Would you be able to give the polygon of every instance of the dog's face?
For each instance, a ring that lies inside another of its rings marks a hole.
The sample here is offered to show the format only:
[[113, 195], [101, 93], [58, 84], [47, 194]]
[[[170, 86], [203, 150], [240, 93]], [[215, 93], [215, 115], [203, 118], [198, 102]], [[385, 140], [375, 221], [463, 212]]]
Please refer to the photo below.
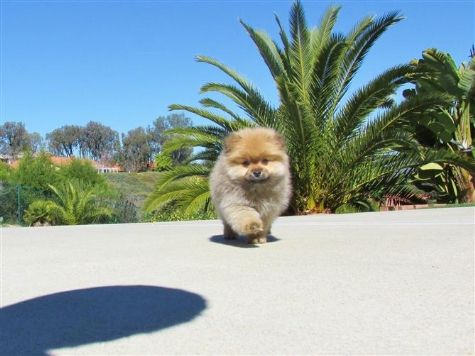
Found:
[[257, 184], [264, 183], [272, 180], [281, 178], [287, 174], [288, 170], [288, 158], [285, 149], [284, 141], [281, 135], [271, 129], [260, 128], [258, 129], [241, 130], [228, 136], [225, 140], [224, 150], [228, 176], [234, 181]]

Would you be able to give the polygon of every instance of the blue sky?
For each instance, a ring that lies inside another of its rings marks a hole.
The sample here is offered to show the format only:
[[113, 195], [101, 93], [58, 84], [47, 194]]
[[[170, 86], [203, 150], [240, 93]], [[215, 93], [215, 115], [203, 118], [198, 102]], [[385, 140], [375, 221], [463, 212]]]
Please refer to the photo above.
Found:
[[[93, 119], [124, 133], [136, 127], [150, 125], [156, 117], [168, 114], [168, 105], [175, 103], [196, 105], [200, 99], [199, 88], [206, 82], [227, 80], [224, 76], [211, 66], [195, 62], [194, 57], [199, 54], [213, 57], [235, 69], [253, 82], [271, 102], [277, 103], [278, 98], [269, 74], [253, 44], [240, 24], [239, 19], [278, 38], [274, 14], [278, 15], [286, 27], [292, 1], [86, 1], [42, 1], [0, 0], [0, 21], [1, 33], [0, 124], [6, 121], [22, 121], [30, 132], [38, 132], [43, 135], [66, 124], [84, 125]], [[355, 82], [355, 86], [361, 85], [391, 66], [403, 63], [420, 56], [424, 48], [435, 47], [451, 54], [458, 64], [468, 59], [469, 49], [475, 41], [475, 15], [474, 0], [444, 1], [368, 1], [303, 1], [308, 24], [316, 25], [327, 7], [333, 3], [343, 6], [335, 29], [346, 32], [365, 15], [382, 15], [389, 11], [399, 10], [406, 19], [392, 27], [371, 50]], [[197, 125], [204, 122], [190, 115]]]

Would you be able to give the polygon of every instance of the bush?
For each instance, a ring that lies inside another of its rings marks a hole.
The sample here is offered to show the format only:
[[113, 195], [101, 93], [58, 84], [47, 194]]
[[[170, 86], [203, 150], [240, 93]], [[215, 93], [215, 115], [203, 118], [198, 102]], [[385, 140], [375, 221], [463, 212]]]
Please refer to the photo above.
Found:
[[53, 201], [48, 201], [38, 200], [31, 203], [26, 211], [23, 219], [26, 224], [31, 226], [38, 223], [42, 225], [49, 224], [55, 224], [59, 221], [59, 216], [57, 216], [55, 207]]
[[367, 200], [369, 201], [359, 201], [354, 204], [346, 204], [342, 205], [335, 210], [336, 215], [337, 214], [355, 213], [366, 212], [370, 212], [379, 211], [379, 204], [376, 202], [372, 200]]
[[200, 220], [208, 220], [217, 218], [217, 214], [213, 211], [214, 212], [204, 211], [197, 211], [193, 213], [189, 214], [185, 214], [181, 212], [176, 209], [173, 203], [171, 203], [163, 209], [160, 209], [160, 211], [156, 211], [144, 214], [143, 220], [147, 222], [170, 221]]
[[96, 169], [91, 163], [90, 161], [85, 160], [73, 159], [70, 164], [60, 167], [59, 174], [62, 179], [68, 181], [74, 179], [80, 180], [82, 182], [88, 185], [93, 186], [100, 185], [98, 186], [107, 187], [107, 182], [103, 175], [99, 174]]
[[3, 217], [5, 222], [12, 223], [18, 221], [18, 212], [17, 197], [16, 186], [5, 182], [0, 184], [0, 216]]
[[12, 182], [41, 190], [45, 192], [49, 191], [48, 184], [57, 184], [62, 179], [58, 173], [58, 169], [52, 162], [49, 154], [44, 152], [35, 157], [30, 153], [26, 153], [20, 161], [18, 167], [14, 170], [11, 178]]
[[93, 187], [84, 184], [78, 180], [72, 180], [55, 186], [51, 185], [49, 187], [54, 196], [54, 199], [48, 200], [37, 200], [30, 204], [25, 214], [25, 222], [31, 225], [37, 222], [44, 224], [46, 222], [53, 224], [72, 225], [98, 223], [104, 223], [109, 222], [113, 213], [109, 203], [96, 195]]
[[113, 223], [133, 223], [138, 222], [137, 208], [134, 203], [127, 199], [124, 194], [119, 194], [112, 204], [113, 208], [112, 216], [110, 222]]
[[38, 188], [31, 188], [33, 187], [12, 183], [0, 182], [0, 216], [2, 216], [7, 223], [22, 223], [23, 214], [25, 209], [35, 200], [43, 200], [47, 199], [51, 196], [50, 192], [44, 191]]
[[0, 182], [6, 182], [10, 180], [11, 178], [12, 170], [9, 165], [1, 161], [0, 162]]

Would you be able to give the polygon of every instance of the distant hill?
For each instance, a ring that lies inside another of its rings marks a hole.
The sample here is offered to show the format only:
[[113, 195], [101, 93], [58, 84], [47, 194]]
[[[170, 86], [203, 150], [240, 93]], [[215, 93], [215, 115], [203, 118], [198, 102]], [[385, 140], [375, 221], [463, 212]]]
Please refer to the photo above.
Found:
[[104, 175], [111, 186], [115, 188], [124, 195], [124, 197], [135, 205], [138, 209], [139, 217], [141, 216], [141, 209], [145, 200], [154, 189], [157, 180], [160, 174], [159, 172], [144, 172], [142, 173], [110, 173]]

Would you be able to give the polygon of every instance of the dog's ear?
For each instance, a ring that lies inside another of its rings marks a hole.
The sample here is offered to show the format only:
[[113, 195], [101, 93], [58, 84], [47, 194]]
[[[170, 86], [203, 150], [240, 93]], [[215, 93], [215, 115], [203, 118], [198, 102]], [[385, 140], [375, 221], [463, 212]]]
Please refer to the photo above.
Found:
[[273, 138], [276, 143], [280, 149], [286, 149], [286, 144], [285, 139], [283, 135], [275, 131], [274, 136]]
[[242, 138], [238, 133], [234, 132], [225, 137], [224, 142], [224, 151], [225, 153], [229, 153], [237, 142]]

